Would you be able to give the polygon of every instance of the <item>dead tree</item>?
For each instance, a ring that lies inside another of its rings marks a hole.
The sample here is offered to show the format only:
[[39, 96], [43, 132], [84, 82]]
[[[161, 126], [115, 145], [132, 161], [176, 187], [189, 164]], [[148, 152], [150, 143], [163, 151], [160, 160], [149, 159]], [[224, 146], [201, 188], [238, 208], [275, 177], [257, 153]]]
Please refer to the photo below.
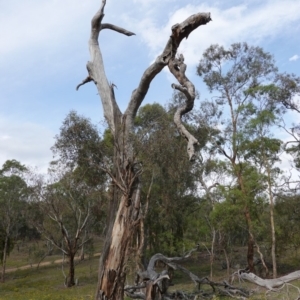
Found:
[[183, 55], [177, 56], [177, 50], [182, 40], [188, 37], [191, 32], [201, 25], [205, 25], [211, 20], [210, 13], [198, 13], [191, 16], [180, 24], [175, 24], [171, 29], [171, 34], [161, 55], [145, 70], [137, 87], [132, 93], [127, 108], [124, 113], [121, 112], [115, 98], [114, 91], [114, 85], [110, 84], [106, 76], [98, 40], [101, 30], [109, 29], [128, 36], [135, 34], [112, 24], [102, 23], [106, 1], [102, 0], [100, 8], [91, 21], [91, 34], [89, 42], [90, 60], [87, 64], [88, 75], [77, 88], [88, 82], [94, 82], [99, 93], [103, 105], [104, 115], [114, 139], [114, 170], [106, 169], [111, 178], [114, 185], [113, 197], [110, 208], [108, 230], [106, 239], [100, 260], [98, 285], [95, 299], [123, 299], [125, 274], [124, 267], [126, 261], [129, 242], [138, 225], [141, 218], [140, 211], [140, 175], [142, 170], [136, 160], [131, 137], [135, 116], [147, 93], [153, 79], [166, 65], [180, 84], [173, 84], [172, 87], [182, 92], [186, 97], [186, 104], [177, 109], [174, 119], [179, 131], [186, 138], [188, 145], [187, 149], [190, 161], [195, 157], [195, 147], [199, 142], [187, 130], [181, 122], [181, 117], [193, 108], [195, 96], [195, 90], [194, 86], [185, 75], [186, 68]]
[[[221, 295], [234, 298], [244, 299], [250, 296], [250, 292], [242, 288], [240, 288], [230, 285], [227, 281], [219, 282], [215, 282], [210, 280], [206, 277], [201, 278], [196, 275], [178, 263], [183, 261], [192, 255], [192, 253], [199, 249], [197, 246], [185, 254], [181, 257], [174, 257], [170, 258], [160, 254], [156, 254], [151, 257], [147, 269], [143, 272], [138, 272], [138, 280], [134, 286], [125, 286], [125, 292], [127, 296], [133, 299], [143, 299], [148, 300], [169, 299], [212, 299], [216, 295]], [[169, 275], [168, 270], [173, 270], [178, 270], [188, 275], [198, 289], [198, 290], [191, 293], [181, 291], [171, 292], [168, 291], [169, 283]], [[155, 271], [155, 264], [159, 261], [169, 267], [160, 272]], [[211, 290], [201, 290], [202, 285], [206, 285], [210, 286]]]

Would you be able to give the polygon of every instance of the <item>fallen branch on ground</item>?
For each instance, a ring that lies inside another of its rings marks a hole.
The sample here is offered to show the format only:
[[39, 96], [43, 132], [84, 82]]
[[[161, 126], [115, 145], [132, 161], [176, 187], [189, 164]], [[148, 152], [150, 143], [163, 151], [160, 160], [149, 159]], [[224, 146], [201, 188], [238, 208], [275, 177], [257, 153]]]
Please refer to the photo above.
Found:
[[[244, 289], [230, 285], [227, 281], [219, 282], [215, 282], [210, 280], [206, 277], [201, 278], [191, 272], [187, 269], [177, 263], [191, 256], [198, 248], [197, 246], [181, 257], [174, 257], [170, 258], [158, 253], [152, 256], [146, 270], [137, 274], [138, 278], [136, 285], [131, 286], [127, 286], [124, 288], [126, 296], [127, 296], [133, 299], [141, 299], [150, 300], [161, 299], [160, 296], [167, 300], [176, 299], [184, 299], [188, 300], [195, 299], [212, 299], [214, 295], [221, 295], [238, 299], [245, 299], [250, 296], [250, 292]], [[196, 292], [188, 293], [182, 291], [168, 292], [168, 289], [170, 282], [168, 270], [164, 270], [160, 273], [155, 270], [155, 267], [158, 261], [162, 262], [172, 270], [179, 270], [188, 275], [198, 289]], [[210, 292], [201, 290], [201, 285], [208, 285], [212, 288]]]
[[274, 290], [274, 291], [279, 288], [281, 288], [287, 283], [295, 280], [300, 279], [300, 271], [296, 271], [281, 277], [273, 279], [263, 279], [252, 273], [242, 273], [240, 274], [240, 278], [251, 282], [262, 287], [264, 287], [268, 289], [269, 290]]

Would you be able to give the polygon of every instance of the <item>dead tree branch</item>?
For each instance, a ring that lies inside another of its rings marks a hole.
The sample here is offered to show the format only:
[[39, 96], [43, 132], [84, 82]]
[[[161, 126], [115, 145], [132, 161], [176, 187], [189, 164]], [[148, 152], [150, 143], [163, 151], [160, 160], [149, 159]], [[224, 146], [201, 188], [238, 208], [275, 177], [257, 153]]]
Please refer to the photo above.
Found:
[[[191, 272], [179, 264], [177, 263], [191, 256], [198, 249], [198, 245], [181, 257], [174, 257], [170, 258], [158, 253], [152, 256], [150, 260], [146, 271], [142, 272], [137, 272], [140, 280], [136, 285], [130, 286], [126, 286], [124, 290], [127, 296], [133, 299], [139, 299], [152, 300], [163, 295], [164, 299], [198, 299], [195, 297], [200, 296], [204, 298], [211, 299], [214, 294], [225, 295], [234, 298], [244, 299], [250, 296], [250, 292], [244, 289], [233, 286], [226, 281], [220, 282], [215, 282], [210, 280], [206, 277], [201, 278]], [[179, 270], [187, 274], [194, 283], [198, 287], [198, 291], [190, 294], [179, 291], [172, 293], [168, 293], [169, 281], [168, 271], [164, 270], [159, 273], [155, 270], [155, 266], [158, 261], [163, 263], [175, 270]], [[203, 284], [208, 285], [212, 288], [212, 292], [203, 292], [200, 288]]]
[[268, 290], [272, 290], [272, 291], [282, 287], [285, 284], [295, 280], [300, 279], [300, 271], [296, 271], [287, 275], [274, 279], [263, 279], [252, 273], [241, 273], [240, 276], [243, 279], [251, 282], [257, 285], [267, 288]]

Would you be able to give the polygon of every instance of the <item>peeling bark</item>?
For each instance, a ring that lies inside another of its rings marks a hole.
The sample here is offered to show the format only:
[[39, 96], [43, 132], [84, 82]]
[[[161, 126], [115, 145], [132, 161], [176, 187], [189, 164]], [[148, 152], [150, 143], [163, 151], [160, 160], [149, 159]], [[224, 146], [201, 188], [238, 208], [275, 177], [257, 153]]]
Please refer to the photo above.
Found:
[[77, 88], [88, 82], [94, 82], [98, 90], [102, 103], [105, 118], [114, 137], [114, 170], [105, 169], [112, 179], [114, 198], [111, 203], [110, 207], [108, 232], [100, 260], [96, 300], [106, 299], [117, 300], [123, 299], [125, 274], [124, 267], [126, 263], [128, 249], [131, 238], [134, 234], [141, 218], [140, 205], [140, 175], [142, 170], [135, 160], [135, 154], [130, 136], [133, 131], [134, 118], [147, 93], [153, 79], [167, 64], [180, 85], [173, 86], [182, 91], [187, 97], [186, 105], [175, 114], [174, 120], [180, 132], [188, 141], [188, 153], [191, 160], [195, 154], [194, 146], [199, 142], [185, 129], [181, 122], [181, 117], [193, 108], [195, 93], [194, 87], [184, 74], [186, 66], [183, 62], [183, 55], [180, 59], [176, 58], [177, 50], [182, 40], [188, 37], [191, 32], [201, 25], [207, 24], [211, 19], [209, 13], [200, 13], [193, 15], [181, 23], [173, 26], [171, 34], [161, 55], [145, 70], [137, 87], [132, 93], [125, 113], [122, 114], [116, 101], [113, 89], [114, 85], [109, 83], [107, 79], [98, 40], [101, 30], [109, 29], [128, 36], [134, 35], [134, 33], [115, 25], [102, 23], [106, 1], [102, 0], [100, 8], [91, 21], [91, 33], [89, 42], [90, 60], [87, 64], [88, 76]]

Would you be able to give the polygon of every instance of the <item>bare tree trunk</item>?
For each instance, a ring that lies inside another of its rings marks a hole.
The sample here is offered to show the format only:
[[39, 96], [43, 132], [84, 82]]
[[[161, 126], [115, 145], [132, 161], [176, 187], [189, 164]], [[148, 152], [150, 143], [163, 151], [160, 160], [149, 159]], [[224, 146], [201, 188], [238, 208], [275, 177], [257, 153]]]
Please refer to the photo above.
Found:
[[209, 13], [202, 13], [194, 14], [183, 22], [172, 27], [172, 32], [163, 52], [145, 71], [137, 88], [133, 91], [126, 111], [122, 114], [116, 101], [114, 93], [114, 84], [109, 84], [106, 76], [98, 39], [102, 29], [110, 29], [128, 36], [134, 35], [134, 33], [114, 25], [102, 23], [106, 1], [102, 0], [100, 8], [93, 18], [91, 24], [91, 34], [89, 42], [90, 55], [91, 59], [87, 65], [88, 75], [77, 88], [86, 83], [91, 81], [96, 84], [102, 103], [105, 117], [114, 139], [114, 171], [104, 168], [113, 180], [113, 198], [110, 204], [109, 223], [107, 235], [99, 264], [98, 285], [96, 295], [96, 300], [123, 300], [125, 273], [124, 267], [127, 260], [127, 254], [131, 239], [135, 232], [141, 218], [140, 211], [140, 178], [141, 170], [136, 161], [132, 143], [133, 125], [135, 116], [147, 93], [153, 79], [166, 65], [181, 85], [173, 84], [174, 88], [184, 93], [187, 99], [185, 105], [179, 107], [174, 117], [174, 121], [179, 131], [188, 140], [188, 155], [191, 160], [195, 154], [195, 146], [199, 143], [186, 129], [181, 121], [181, 117], [193, 108], [195, 96], [195, 88], [185, 75], [186, 66], [182, 55], [176, 59], [177, 50], [183, 38], [187, 38], [191, 32], [201, 25], [208, 23], [211, 19]]
[[[100, 260], [99, 277], [96, 299], [123, 299], [124, 285], [126, 274], [124, 270], [124, 266], [127, 260], [127, 256], [128, 246], [130, 243], [133, 233], [136, 229], [136, 225], [138, 224], [139, 210], [139, 187], [135, 186], [132, 190], [129, 196], [122, 195], [120, 203], [112, 229], [111, 234], [106, 241], [105, 249]], [[138, 177], [136, 180], [136, 185], [138, 185]]]
[[[80, 255], [80, 259], [82, 262], [85, 258], [85, 251], [84, 250], [85, 244], [82, 244]], [[86, 240], [87, 233], [87, 229], [86, 231], [85, 229], [84, 240]]]
[[267, 277], [269, 273], [269, 271], [264, 259], [264, 257], [261, 251], [260, 252], [260, 248], [258, 244], [256, 243], [255, 243], [257, 250], [258, 254], [259, 253], [261, 261], [266, 272], [265, 277]]
[[216, 231], [213, 227], [212, 230], [212, 239], [211, 243], [210, 260], [210, 280], [213, 280], [213, 266], [215, 254], [214, 246], [215, 244], [216, 235]]
[[267, 165], [268, 185], [269, 200], [270, 210], [270, 216], [271, 232], [272, 244], [271, 248], [271, 252], [273, 268], [273, 278], [277, 278], [277, 271], [276, 252], [276, 236], [275, 231], [274, 212], [274, 202], [272, 190], [271, 185], [271, 178], [270, 169], [267, 161]]
[[276, 253], [276, 237], [275, 233], [274, 216], [274, 206], [272, 196], [270, 198], [271, 203], [270, 204], [270, 214], [271, 228], [272, 244], [271, 253], [272, 257], [273, 271], [273, 278], [277, 278], [277, 270]]
[[69, 271], [67, 285], [69, 287], [71, 287], [75, 285], [75, 271], [74, 256], [75, 256], [72, 252], [69, 256]]
[[230, 262], [228, 256], [228, 254], [225, 248], [223, 248], [224, 256], [225, 256], [227, 271], [227, 275], [229, 279], [230, 277]]
[[5, 276], [6, 262], [8, 246], [8, 236], [6, 233], [4, 247], [3, 251], [2, 264], [2, 271], [1, 282], [5, 283]]
[[96, 295], [96, 299], [123, 299], [124, 285], [126, 274], [124, 269], [127, 259], [127, 252], [132, 238], [139, 224], [140, 212], [140, 184], [139, 175], [141, 170], [136, 166], [134, 160], [129, 158], [127, 150], [129, 147], [129, 142], [125, 148], [123, 132], [118, 129], [122, 126], [120, 123], [116, 126], [116, 136], [114, 140], [114, 170], [111, 176], [113, 180], [113, 194], [110, 202], [108, 224], [108, 230], [102, 254], [100, 258], [98, 278], [98, 285]]

